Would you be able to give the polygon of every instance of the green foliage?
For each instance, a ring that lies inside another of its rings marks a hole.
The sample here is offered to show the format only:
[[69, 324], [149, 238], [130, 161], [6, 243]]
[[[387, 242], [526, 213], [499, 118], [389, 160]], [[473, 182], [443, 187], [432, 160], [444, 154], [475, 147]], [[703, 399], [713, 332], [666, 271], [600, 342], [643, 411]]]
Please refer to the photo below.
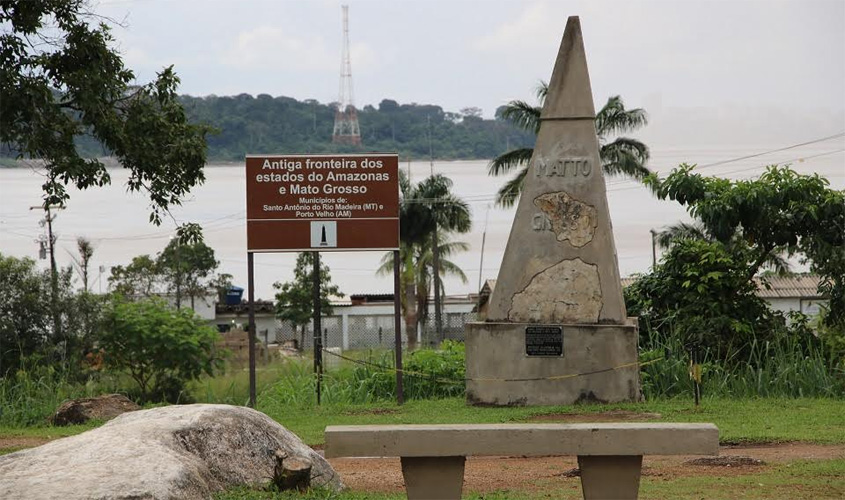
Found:
[[44, 363], [61, 365], [65, 369], [73, 369], [93, 342], [101, 316], [103, 298], [86, 292], [75, 293], [73, 289], [73, 272], [70, 267], [57, 271], [57, 289], [56, 312], [62, 334], [54, 332], [52, 312], [50, 271], [40, 271], [33, 260], [26, 258], [7, 257], [0, 254], [0, 288], [4, 296], [0, 303], [0, 377], [14, 372], [21, 368], [25, 359], [36, 356]]
[[463, 159], [488, 158], [503, 152], [506, 144], [525, 146], [533, 144], [533, 136], [500, 119], [484, 120], [471, 114], [463, 116], [445, 111], [440, 106], [415, 104], [401, 104], [385, 98], [378, 106], [364, 106], [358, 113], [363, 146], [340, 145], [331, 143], [336, 107], [332, 104], [325, 104], [309, 99], [300, 101], [290, 97], [280, 96], [240, 94], [236, 96], [181, 97], [190, 120], [209, 124], [220, 132], [208, 137], [209, 157], [216, 160], [241, 161], [245, 152], [270, 151], [285, 151], [291, 153], [331, 153], [377, 151], [395, 151], [405, 158], [428, 159], [430, 151], [436, 159]]
[[801, 253], [810, 264], [810, 269], [821, 277], [820, 291], [830, 298], [830, 313], [825, 320], [829, 326], [845, 322], [845, 191], [836, 191], [829, 188], [829, 182], [817, 174], [802, 175], [787, 167], [770, 166], [758, 179], [733, 181], [714, 177], [706, 177], [694, 172], [694, 166], [683, 164], [662, 181], [654, 175], [646, 179], [659, 198], [675, 200], [686, 206], [689, 213], [703, 224], [705, 231], [724, 244], [738, 240], [743, 241], [747, 250], [746, 259], [747, 274], [749, 281], [773, 255]]
[[[806, 318], [795, 317], [792, 324], [779, 330], [770, 340], [764, 341], [752, 338], [746, 346], [737, 349], [727, 359], [713, 349], [703, 348], [699, 350], [698, 358], [702, 368], [702, 394], [706, 396], [737, 398], [778, 397], [795, 398], [800, 397], [845, 398], [845, 369], [835, 367], [826, 348], [807, 326]], [[693, 394], [693, 382], [691, 377], [689, 348], [671, 328], [660, 330], [648, 328], [641, 340], [640, 362], [647, 364], [641, 368], [642, 393], [647, 400], [687, 396]]]
[[185, 384], [205, 373], [210, 375], [223, 366], [214, 344], [220, 335], [190, 310], [174, 310], [158, 299], [145, 299], [135, 302], [127, 302], [116, 298], [109, 307], [99, 344], [105, 353], [104, 359], [107, 367], [126, 372], [137, 385], [141, 401], [165, 401], [176, 402], [184, 398]]
[[159, 224], [164, 213], [204, 179], [207, 127], [190, 124], [175, 91], [179, 81], [171, 68], [164, 69], [153, 83], [134, 87], [135, 74], [124, 66], [108, 27], [90, 13], [86, 0], [1, 0], [0, 8], [0, 143], [6, 144], [14, 154], [43, 161], [47, 176], [43, 185], [45, 206], [65, 204], [69, 198], [67, 185], [81, 189], [108, 184], [112, 180], [103, 163], [95, 159], [86, 159], [77, 147], [80, 138], [90, 137], [131, 172], [126, 186], [131, 191], [146, 190], [151, 202], [150, 221]]
[[[276, 282], [272, 285], [277, 291], [275, 298], [276, 317], [283, 321], [289, 321], [294, 328], [303, 327], [312, 320], [314, 312], [314, 266], [315, 258], [313, 252], [302, 252], [298, 254], [294, 272], [294, 280], [289, 282]], [[319, 290], [321, 315], [331, 315], [332, 311], [330, 297], [344, 297], [338, 287], [331, 283], [330, 268], [321, 260], [320, 265], [320, 283]]]
[[722, 243], [693, 239], [681, 239], [663, 256], [661, 263], [648, 274], [641, 276], [625, 290], [628, 313], [641, 319], [641, 333], [647, 330], [646, 325], [665, 332], [669, 326], [684, 344], [698, 344], [724, 356], [744, 347], [754, 338], [765, 339], [772, 334], [778, 324], [778, 318], [770, 312], [765, 302], [755, 295], [755, 286], [747, 274], [747, 258], [735, 249], [732, 254]]
[[166, 294], [174, 295], [177, 308], [181, 307], [183, 298], [190, 298], [190, 307], [194, 308], [196, 298], [202, 298], [211, 292], [219, 294], [230, 282], [231, 276], [227, 274], [214, 274], [220, 263], [215, 257], [215, 252], [200, 239], [189, 240], [177, 238], [170, 241], [166, 247], [154, 259], [147, 255], [135, 256], [127, 266], [112, 266], [109, 283], [115, 293], [126, 298], [149, 297]]

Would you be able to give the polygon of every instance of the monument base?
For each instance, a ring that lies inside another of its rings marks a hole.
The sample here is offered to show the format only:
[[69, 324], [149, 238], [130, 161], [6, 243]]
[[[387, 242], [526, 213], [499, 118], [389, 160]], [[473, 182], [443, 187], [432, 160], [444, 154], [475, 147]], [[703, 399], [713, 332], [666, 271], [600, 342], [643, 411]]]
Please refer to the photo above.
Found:
[[[569, 324], [561, 325], [542, 325], [523, 323], [476, 322], [466, 324], [466, 395], [468, 404], [508, 406], [539, 405], [566, 405], [584, 401], [607, 402], [636, 401], [640, 398], [638, 358], [638, 331], [635, 325]], [[562, 333], [561, 345], [556, 345], [558, 332]]]

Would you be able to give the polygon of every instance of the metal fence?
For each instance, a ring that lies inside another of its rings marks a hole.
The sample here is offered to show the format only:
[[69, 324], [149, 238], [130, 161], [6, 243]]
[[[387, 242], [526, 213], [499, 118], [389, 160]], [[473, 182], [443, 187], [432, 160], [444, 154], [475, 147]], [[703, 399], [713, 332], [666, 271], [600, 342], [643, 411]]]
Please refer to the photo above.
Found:
[[[389, 349], [394, 346], [394, 315], [347, 315], [346, 335], [344, 336], [343, 316], [329, 316], [321, 318], [321, 324], [323, 331], [323, 344], [325, 348], [338, 347], [348, 349], [363, 349], [384, 348]], [[465, 324], [475, 320], [476, 315], [472, 313], [445, 313], [442, 317], [442, 335], [438, 338], [436, 332], [434, 319], [431, 315], [425, 323], [418, 325], [420, 344], [424, 346], [436, 346], [441, 340], [448, 339], [463, 341]], [[290, 323], [276, 321], [275, 335], [270, 335], [269, 342], [282, 343], [295, 342], [298, 348], [308, 350], [313, 349], [313, 324], [295, 329]], [[401, 331], [403, 344], [407, 342], [403, 322]], [[264, 336], [258, 336], [262, 341]]]

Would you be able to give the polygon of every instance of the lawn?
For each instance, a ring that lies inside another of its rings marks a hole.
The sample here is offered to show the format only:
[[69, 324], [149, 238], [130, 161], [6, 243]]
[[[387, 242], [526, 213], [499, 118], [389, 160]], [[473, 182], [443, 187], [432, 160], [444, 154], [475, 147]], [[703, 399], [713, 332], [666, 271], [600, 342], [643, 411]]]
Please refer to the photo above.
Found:
[[481, 407], [467, 406], [462, 398], [411, 401], [402, 406], [387, 402], [379, 404], [357, 405], [290, 406], [259, 398], [257, 408], [294, 432], [310, 445], [322, 445], [323, 431], [327, 425], [379, 424], [480, 423], [524, 422], [536, 416], [560, 413], [583, 413], [622, 410], [660, 414], [659, 418], [647, 418], [646, 421], [674, 422], [711, 422], [719, 426], [721, 443], [802, 441], [818, 443], [845, 443], [845, 401], [828, 399], [790, 399], [770, 398], [734, 400], [730, 399], [704, 398], [698, 408], [688, 399], [675, 399], [638, 403], [544, 407]]

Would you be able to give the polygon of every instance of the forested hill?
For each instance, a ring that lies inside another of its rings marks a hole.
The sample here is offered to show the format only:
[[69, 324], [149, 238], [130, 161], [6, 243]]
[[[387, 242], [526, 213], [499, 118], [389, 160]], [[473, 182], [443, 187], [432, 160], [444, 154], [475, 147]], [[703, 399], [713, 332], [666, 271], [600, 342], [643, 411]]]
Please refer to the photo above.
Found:
[[435, 159], [468, 159], [491, 158], [506, 151], [508, 147], [533, 146], [534, 136], [516, 128], [501, 119], [487, 120], [481, 118], [478, 108], [468, 108], [459, 113], [447, 112], [435, 105], [401, 104], [385, 98], [377, 107], [367, 105], [358, 113], [363, 145], [359, 147], [334, 145], [331, 141], [335, 113], [333, 104], [323, 104], [313, 100], [299, 101], [289, 97], [272, 97], [263, 93], [256, 97], [246, 94], [230, 97], [182, 97], [183, 103], [190, 120], [212, 125], [219, 132], [208, 136], [209, 160], [241, 160], [246, 153], [325, 153], [366, 151], [397, 152], [405, 159], [429, 159], [429, 131], [431, 135], [431, 153]]
[[[363, 145], [359, 147], [336, 145], [331, 142], [335, 112], [334, 103], [323, 104], [311, 99], [302, 101], [282, 96], [240, 94], [236, 96], [180, 97], [190, 121], [211, 125], [216, 131], [208, 136], [208, 161], [240, 161], [247, 154], [280, 153], [327, 153], [376, 151], [381, 152], [398, 152], [403, 160], [428, 160], [430, 152], [434, 159], [488, 159], [517, 147], [533, 147], [534, 135], [517, 128], [500, 118], [497, 109], [496, 120], [481, 119], [481, 110], [467, 107], [459, 112], [447, 112], [437, 105], [401, 104], [389, 99], [382, 100], [377, 107], [367, 105], [358, 112]], [[110, 153], [90, 136], [81, 136], [75, 141], [80, 154], [86, 157], [106, 157]], [[0, 157], [15, 157], [17, 153], [0, 144]]]

